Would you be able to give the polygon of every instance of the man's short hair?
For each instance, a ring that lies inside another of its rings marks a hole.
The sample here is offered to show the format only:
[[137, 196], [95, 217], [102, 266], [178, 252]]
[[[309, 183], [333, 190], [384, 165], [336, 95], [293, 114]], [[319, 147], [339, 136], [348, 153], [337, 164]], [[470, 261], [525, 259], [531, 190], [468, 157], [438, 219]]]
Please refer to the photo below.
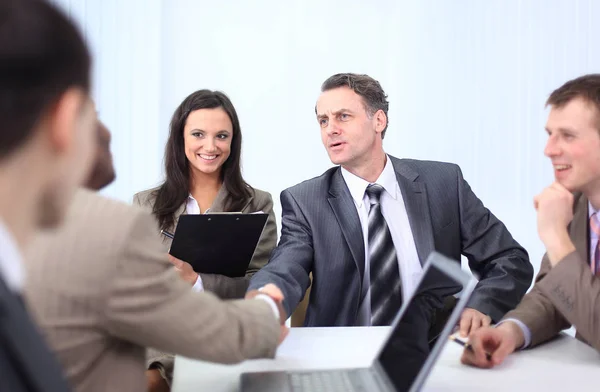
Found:
[[72, 22], [54, 6], [43, 0], [0, 0], [0, 159], [3, 159], [19, 148], [32, 136], [37, 124], [45, 113], [60, 96], [70, 88], [77, 87], [88, 93], [90, 86], [90, 55], [82, 37]]
[[[323, 82], [321, 89], [322, 92], [342, 87], [347, 87], [351, 89], [362, 98], [368, 115], [372, 116], [379, 110], [383, 110], [387, 118], [388, 114], [389, 104], [387, 100], [387, 96], [378, 81], [367, 75], [350, 73], [340, 73], [332, 76]], [[382, 139], [387, 129], [387, 122], [386, 126], [382, 132]]]
[[560, 87], [552, 92], [545, 105], [559, 108], [563, 107], [576, 98], [582, 98], [596, 109], [597, 127], [600, 133], [600, 74], [588, 74], [569, 81], [564, 84]]

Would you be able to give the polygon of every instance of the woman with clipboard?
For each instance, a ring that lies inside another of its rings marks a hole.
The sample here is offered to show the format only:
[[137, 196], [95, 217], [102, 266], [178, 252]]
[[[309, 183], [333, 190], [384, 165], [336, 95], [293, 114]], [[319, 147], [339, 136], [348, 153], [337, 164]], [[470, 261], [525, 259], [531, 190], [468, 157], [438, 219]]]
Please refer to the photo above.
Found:
[[174, 260], [183, 278], [194, 285], [194, 289], [210, 291], [222, 298], [244, 298], [250, 277], [268, 262], [269, 257], [276, 244], [277, 236], [272, 197], [269, 193], [253, 188], [244, 181], [241, 172], [240, 162], [242, 138], [241, 128], [234, 106], [225, 94], [217, 91], [199, 90], [188, 96], [174, 112], [170, 125], [170, 132], [165, 151], [165, 164], [166, 180], [158, 187], [138, 193], [133, 198], [134, 204], [150, 207], [158, 222], [158, 229], [165, 233], [164, 240], [166, 253], [172, 243], [168, 233], [174, 233], [179, 217], [183, 214], [196, 214], [222, 212], [237, 212], [246, 213], [263, 212], [270, 215], [249, 266], [245, 277], [239, 278], [209, 274], [196, 274], [189, 264]]
[[[170, 133], [165, 150], [165, 180], [159, 187], [136, 193], [133, 198], [134, 203], [151, 209], [158, 222], [157, 230], [167, 234], [163, 238], [166, 253], [170, 249], [174, 231], [181, 214], [199, 214], [209, 212], [237, 212], [246, 213], [263, 212], [270, 215], [244, 277], [234, 278], [223, 275], [196, 273], [188, 263], [172, 259], [182, 278], [190, 283], [196, 291], [211, 291], [223, 299], [243, 298], [251, 276], [266, 264], [277, 240], [277, 231], [272, 198], [269, 193], [251, 187], [243, 180], [240, 164], [242, 137], [241, 129], [235, 108], [227, 96], [221, 91], [199, 90], [188, 96], [174, 112], [170, 125]], [[174, 356], [150, 349], [147, 354], [148, 369], [146, 373], [149, 391], [168, 390], [174, 367]]]

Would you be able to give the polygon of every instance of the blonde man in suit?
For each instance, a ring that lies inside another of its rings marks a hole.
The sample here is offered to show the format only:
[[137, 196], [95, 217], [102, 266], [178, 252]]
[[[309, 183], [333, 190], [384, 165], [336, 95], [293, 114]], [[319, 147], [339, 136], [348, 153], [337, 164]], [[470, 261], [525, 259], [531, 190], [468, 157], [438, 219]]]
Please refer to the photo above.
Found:
[[[541, 268], [533, 288], [513, 311], [509, 312], [496, 328], [485, 328], [477, 331], [468, 338], [474, 351], [465, 350], [462, 357], [463, 363], [485, 368], [493, 367], [503, 362], [507, 355], [518, 349], [533, 347], [550, 339], [566, 328], [575, 326], [578, 338], [600, 351], [600, 301], [600, 250], [599, 245], [600, 221], [597, 213], [600, 208], [600, 74], [591, 74], [569, 81], [552, 93], [546, 102], [551, 108], [546, 126], [548, 138], [544, 153], [551, 161], [554, 168], [555, 182], [533, 199], [537, 214], [538, 233], [548, 252], [543, 257]], [[485, 351], [492, 353], [491, 360], [487, 360]]]
[[[223, 298], [243, 298], [251, 276], [266, 264], [277, 242], [277, 230], [271, 194], [249, 186], [241, 175], [241, 155], [242, 135], [237, 113], [230, 99], [222, 91], [200, 90], [189, 95], [178, 107], [173, 114], [170, 126], [170, 132], [165, 151], [165, 182], [160, 186], [134, 195], [133, 203], [150, 208], [158, 221], [159, 228], [173, 234], [179, 218], [183, 214], [197, 214], [209, 212], [240, 212], [244, 213], [263, 212], [269, 214], [268, 220], [249, 266], [245, 277], [237, 278], [211, 274], [196, 274], [189, 264], [173, 259], [181, 271], [183, 278], [193, 284], [197, 291], [208, 290]], [[171, 244], [171, 239], [164, 237], [163, 249], [167, 252]]]
[[[143, 209], [114, 201], [87, 190], [80, 190], [68, 211], [65, 224], [61, 228], [36, 239], [27, 253], [27, 271], [29, 279], [26, 289], [27, 298], [46, 337], [62, 365], [69, 381], [76, 391], [135, 391], [168, 389], [166, 382], [154, 372], [145, 374], [146, 346], [214, 362], [232, 363], [250, 358], [273, 357], [285, 329], [274, 315], [283, 310], [282, 306], [263, 294], [254, 293], [256, 298], [246, 301], [223, 301], [209, 293], [196, 293], [181, 279], [168, 261], [155, 226], [154, 218]], [[99, 177], [86, 182], [100, 187], [113, 180], [111, 154], [99, 152], [94, 174]], [[99, 126], [99, 135], [106, 129]]]

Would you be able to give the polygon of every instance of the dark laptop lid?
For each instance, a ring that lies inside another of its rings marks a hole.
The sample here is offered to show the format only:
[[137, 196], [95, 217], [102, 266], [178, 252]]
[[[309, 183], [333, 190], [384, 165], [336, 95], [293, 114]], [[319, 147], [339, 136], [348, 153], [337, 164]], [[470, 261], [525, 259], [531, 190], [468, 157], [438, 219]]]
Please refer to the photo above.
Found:
[[[461, 270], [460, 263], [437, 253], [432, 253], [425, 264], [422, 277], [413, 295], [403, 306], [393, 325], [389, 336], [376, 359], [374, 365], [377, 371], [385, 373], [388, 382], [392, 384], [395, 391], [410, 391], [417, 390], [424, 381], [429, 373], [443, 346], [452, 332], [477, 282], [472, 275]], [[445, 322], [444, 328], [438, 337], [433, 342], [429, 332], [436, 312], [444, 307], [444, 298], [462, 291], [460, 298], [454, 310]]]

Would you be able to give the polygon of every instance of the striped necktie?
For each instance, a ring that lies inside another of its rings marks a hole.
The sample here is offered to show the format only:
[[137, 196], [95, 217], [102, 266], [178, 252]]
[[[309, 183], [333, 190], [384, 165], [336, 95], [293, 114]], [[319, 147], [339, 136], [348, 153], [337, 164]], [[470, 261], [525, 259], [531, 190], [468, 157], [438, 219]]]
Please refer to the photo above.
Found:
[[377, 184], [371, 184], [366, 188], [366, 193], [369, 198], [370, 206], [368, 217], [368, 253], [370, 269], [371, 324], [372, 326], [388, 325], [392, 323], [402, 304], [402, 297], [401, 282], [397, 255], [388, 226], [381, 211], [380, 198], [384, 188]]

